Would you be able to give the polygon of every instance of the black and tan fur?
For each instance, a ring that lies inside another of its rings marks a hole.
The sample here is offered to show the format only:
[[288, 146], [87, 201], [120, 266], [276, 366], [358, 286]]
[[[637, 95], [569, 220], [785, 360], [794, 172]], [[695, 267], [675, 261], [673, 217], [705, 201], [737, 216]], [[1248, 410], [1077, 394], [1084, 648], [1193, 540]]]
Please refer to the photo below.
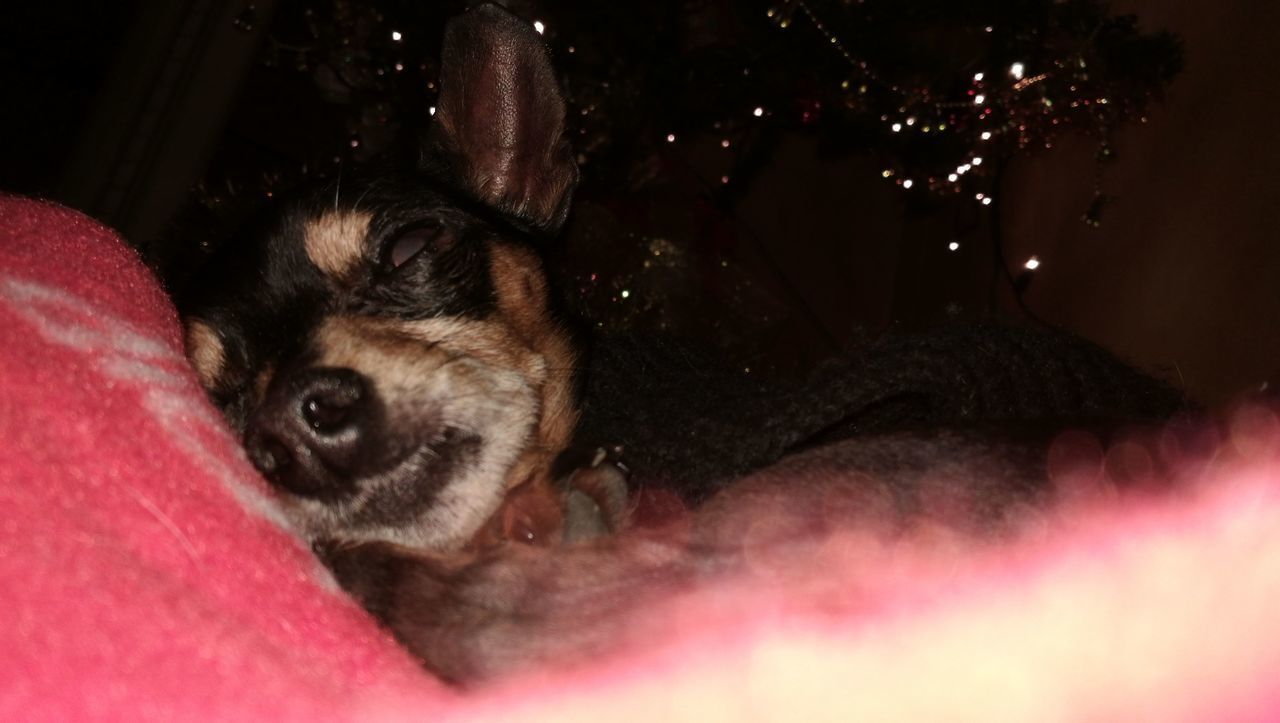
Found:
[[576, 358], [570, 335], [553, 314], [537, 244], [563, 224], [578, 173], [563, 135], [564, 106], [541, 40], [525, 23], [492, 6], [481, 6], [451, 25], [446, 37], [439, 109], [417, 159], [375, 172], [345, 173], [335, 182], [284, 201], [218, 253], [183, 300], [188, 352], [201, 381], [245, 439], [250, 458], [281, 491], [282, 504], [300, 531], [310, 539], [379, 540], [437, 552], [457, 551], [471, 543], [513, 490], [551, 490], [550, 464], [569, 443], [577, 418], [572, 376]]

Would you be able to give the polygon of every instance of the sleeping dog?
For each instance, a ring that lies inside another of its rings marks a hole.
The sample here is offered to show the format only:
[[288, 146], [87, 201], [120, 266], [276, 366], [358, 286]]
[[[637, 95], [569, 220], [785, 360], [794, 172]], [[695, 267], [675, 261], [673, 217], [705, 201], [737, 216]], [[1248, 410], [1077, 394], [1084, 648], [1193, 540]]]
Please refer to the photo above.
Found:
[[481, 6], [451, 24], [446, 35], [438, 112], [414, 168], [344, 175], [334, 184], [287, 201], [219, 251], [183, 300], [187, 350], [202, 383], [242, 436], [250, 459], [276, 487], [291, 519], [307, 538], [389, 542], [443, 553], [482, 543], [505, 500], [520, 500], [499, 531], [529, 539], [557, 535], [559, 494], [551, 477], [552, 464], [569, 443], [578, 416], [574, 399], [575, 345], [567, 328], [554, 317], [536, 244], [565, 222], [578, 173], [564, 133], [564, 103], [540, 37], [521, 21], [493, 6]]
[[[537, 248], [565, 222], [578, 174], [564, 129], [565, 105], [546, 51], [534, 28], [494, 6], [479, 5], [446, 28], [437, 114], [413, 164], [345, 175], [336, 182], [283, 201], [220, 249], [181, 303], [188, 354], [203, 385], [242, 437], [250, 459], [277, 490], [281, 506], [349, 591], [437, 674], [455, 682], [485, 678], [540, 662], [576, 658], [642, 632], [623, 623], [649, 603], [737, 569], [762, 545], [803, 550], [837, 525], [899, 535], [921, 517], [985, 533], [1017, 528], [1015, 511], [1047, 502], [1041, 443], [958, 431], [901, 432], [883, 421], [932, 422], [1037, 416], [1026, 403], [1055, 404], [1054, 413], [1105, 414], [1137, 407], [1124, 397], [1111, 407], [1093, 405], [1102, 391], [1132, 389], [1136, 376], [1115, 375], [1098, 354], [1043, 337], [971, 336], [864, 356], [853, 368], [787, 398], [762, 398], [748, 410], [738, 394], [705, 402], [653, 379], [617, 385], [618, 403], [608, 431], [645, 439], [659, 426], [686, 444], [651, 444], [656, 475], [697, 475], [700, 461], [725, 456], [736, 474], [794, 451], [783, 463], [736, 483], [690, 513], [682, 504], [656, 505], [662, 519], [612, 536], [643, 505], [603, 454], [587, 454], [582, 465], [565, 465], [580, 415], [575, 376], [580, 364], [575, 338], [558, 318]], [[1100, 386], [1026, 394], [1025, 381], [1049, 376], [1108, 381]], [[707, 434], [687, 434], [664, 409], [682, 412]], [[985, 356], [987, 367], [946, 357], [954, 348]], [[1171, 412], [1162, 389], [1142, 397]], [[614, 355], [632, 361], [652, 350]], [[1062, 374], [1067, 364], [1093, 372]], [[788, 421], [782, 407], [804, 411]]]

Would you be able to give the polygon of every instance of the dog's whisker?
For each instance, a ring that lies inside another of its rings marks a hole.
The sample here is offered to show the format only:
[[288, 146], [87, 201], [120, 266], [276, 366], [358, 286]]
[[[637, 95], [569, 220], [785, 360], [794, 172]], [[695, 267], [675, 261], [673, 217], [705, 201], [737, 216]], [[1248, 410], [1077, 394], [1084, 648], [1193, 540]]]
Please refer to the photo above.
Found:
[[359, 212], [360, 205], [365, 199], [374, 189], [378, 185], [376, 181], [369, 183], [357, 198], [353, 204], [352, 209], [353, 213]]
[[339, 200], [341, 185], [343, 167], [339, 163], [335, 185], [334, 200], [334, 211], [337, 212], [339, 208]]

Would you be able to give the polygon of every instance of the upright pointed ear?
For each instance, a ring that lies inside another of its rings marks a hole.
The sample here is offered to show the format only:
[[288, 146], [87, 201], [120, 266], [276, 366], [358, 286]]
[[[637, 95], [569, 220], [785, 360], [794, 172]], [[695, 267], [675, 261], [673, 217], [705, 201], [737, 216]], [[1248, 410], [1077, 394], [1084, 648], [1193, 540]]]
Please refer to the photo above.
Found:
[[543, 41], [531, 25], [495, 5], [479, 5], [447, 24], [443, 45], [440, 95], [434, 121], [424, 153], [424, 163], [442, 164], [469, 194], [520, 224], [551, 233], [559, 229], [566, 218], [578, 173], [564, 130], [565, 104]]

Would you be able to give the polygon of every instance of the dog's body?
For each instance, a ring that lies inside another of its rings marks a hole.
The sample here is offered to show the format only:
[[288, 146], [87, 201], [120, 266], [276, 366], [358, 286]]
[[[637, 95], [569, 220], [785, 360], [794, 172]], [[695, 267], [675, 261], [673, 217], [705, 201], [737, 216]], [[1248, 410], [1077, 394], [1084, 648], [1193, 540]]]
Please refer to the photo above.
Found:
[[[805, 446], [805, 440], [837, 441], [737, 484], [696, 511], [623, 498], [621, 475], [590, 454], [583, 470], [564, 472], [555, 463], [571, 445], [580, 414], [574, 386], [579, 354], [572, 335], [557, 317], [535, 245], [564, 223], [577, 174], [564, 133], [564, 105], [541, 38], [525, 23], [492, 6], [479, 6], [450, 24], [445, 39], [439, 110], [414, 168], [372, 175], [346, 174], [340, 181], [282, 204], [239, 241], [224, 247], [182, 303], [190, 357], [204, 386], [244, 438], [249, 457], [279, 490], [282, 507], [349, 589], [435, 671], [455, 681], [483, 677], [577, 652], [602, 649], [618, 634], [617, 617], [679, 587], [741, 566], [745, 531], [756, 518], [773, 516], [778, 540], [755, 531], [746, 542], [799, 545], [832, 526], [868, 526], [896, 536], [923, 516], [959, 527], [999, 531], [1018, 525], [1006, 512], [1045, 502], [1043, 459], [1038, 442], [972, 443], [972, 437], [933, 432], [847, 441], [851, 433], [888, 431], [870, 421], [921, 397], [918, 388], [862, 394], [825, 381], [790, 401], [825, 413], [805, 417], [813, 428], [757, 444], [746, 433], [732, 440], [702, 437], [688, 447], [735, 449], [739, 464], [720, 464], [731, 476]], [[934, 422], [980, 418], [987, 409], [943, 379], [955, 409], [924, 397]], [[630, 503], [643, 529], [549, 550], [543, 548], [618, 528]], [[658, 410], [686, 406], [673, 388], [636, 388], [663, 398]], [[780, 420], [735, 415], [742, 429], [777, 427]], [[636, 416], [680, 438], [679, 419]], [[1100, 412], [1077, 399], [1054, 413]], [[613, 410], [620, 420], [647, 401], [638, 397]], [[612, 402], [596, 399], [594, 419]], [[713, 412], [688, 404], [693, 417]], [[771, 400], [752, 413], [772, 414]], [[924, 360], [918, 350], [897, 360]]]

